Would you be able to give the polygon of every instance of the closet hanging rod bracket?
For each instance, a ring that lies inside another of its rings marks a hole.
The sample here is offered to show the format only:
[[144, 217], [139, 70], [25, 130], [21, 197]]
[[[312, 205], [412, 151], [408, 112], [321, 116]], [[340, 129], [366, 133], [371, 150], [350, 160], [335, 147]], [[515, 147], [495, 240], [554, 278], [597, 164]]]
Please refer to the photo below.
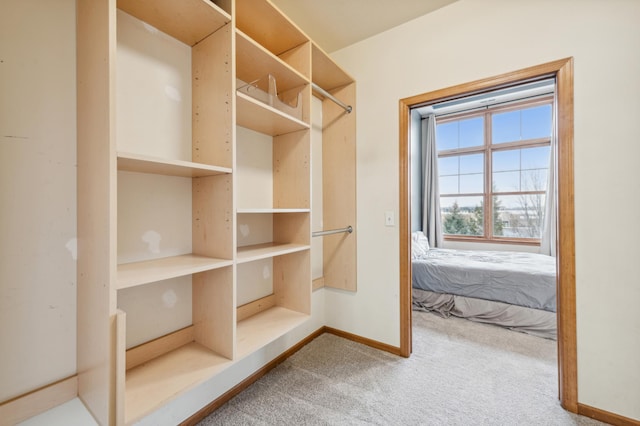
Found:
[[352, 113], [352, 106], [348, 105], [341, 101], [325, 90], [315, 83], [312, 82], [311, 84], [314, 90], [318, 92], [323, 96], [329, 99], [338, 105], [342, 108], [348, 113]]
[[312, 237], [316, 237], [335, 234], [340, 233], [352, 233], [353, 231], [352, 225], [347, 227], [338, 229], [322, 231], [317, 231], [312, 233]]

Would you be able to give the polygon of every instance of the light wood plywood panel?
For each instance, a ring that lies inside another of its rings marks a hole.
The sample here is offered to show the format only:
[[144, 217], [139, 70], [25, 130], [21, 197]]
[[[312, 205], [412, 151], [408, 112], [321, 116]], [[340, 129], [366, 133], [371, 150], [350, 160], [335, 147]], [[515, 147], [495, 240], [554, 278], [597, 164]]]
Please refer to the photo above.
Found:
[[241, 359], [258, 349], [277, 339], [309, 319], [309, 315], [277, 306], [261, 312], [237, 323], [237, 358]]
[[238, 307], [237, 310], [237, 322], [242, 321], [250, 317], [268, 309], [274, 307], [276, 302], [275, 295], [271, 294], [272, 295], [267, 296], [246, 304]]
[[228, 175], [198, 178], [194, 179], [192, 184], [193, 204], [192, 212], [193, 216], [192, 227], [192, 242], [194, 254], [211, 257], [233, 259], [233, 250], [232, 245], [235, 226], [235, 218], [232, 201], [233, 197], [232, 177]]
[[233, 104], [234, 100], [233, 91], [233, 73], [232, 30], [231, 25], [226, 25], [192, 48], [192, 158], [195, 162], [232, 168], [233, 156]]
[[233, 359], [234, 351], [235, 298], [233, 288], [233, 272], [231, 267], [205, 272], [194, 275], [193, 280], [193, 314], [194, 334], [196, 342], [229, 359]]
[[209, 165], [178, 160], [165, 159], [149, 156], [125, 152], [118, 152], [118, 157], [117, 164], [118, 170], [169, 176], [186, 177], [203, 177], [231, 173], [231, 168], [214, 166]]
[[269, 73], [275, 78], [278, 92], [300, 87], [308, 84], [309, 79], [285, 62], [265, 49], [240, 31], [236, 31], [236, 57], [237, 77], [246, 83], [250, 83], [256, 80], [265, 78]]
[[215, 353], [199, 344], [193, 342], [179, 348], [132, 369], [127, 372], [125, 404], [126, 424], [131, 424], [158, 408], [166, 404], [180, 395], [198, 385], [208, 380], [232, 364], [230, 360]]
[[315, 44], [312, 45], [312, 81], [318, 85], [323, 89], [327, 91], [331, 91], [335, 89], [343, 87], [354, 82], [354, 79], [337, 65], [324, 51]]
[[78, 235], [77, 351], [78, 395], [99, 423], [108, 424], [114, 421], [115, 407], [113, 381], [114, 350], [112, 336], [113, 325], [111, 317], [115, 312], [115, 291], [111, 285], [116, 276], [115, 208], [116, 204], [116, 157], [114, 120], [115, 94], [113, 89], [115, 77], [111, 71], [115, 64], [116, 29], [114, 1], [78, 0], [76, 4], [77, 26], [77, 175], [78, 207], [77, 211]]
[[310, 208], [310, 165], [310, 131], [306, 131], [291, 133], [274, 138], [273, 149], [273, 166], [274, 194], [273, 207], [278, 208]]
[[310, 250], [306, 250], [274, 258], [274, 281], [273, 286], [277, 306], [283, 307], [307, 314], [311, 314], [311, 289]]
[[231, 21], [230, 15], [213, 3], [206, 0], [183, 0], [179, 2], [172, 0], [118, 0], [116, 7], [190, 46], [194, 45], [221, 27]]
[[131, 369], [147, 362], [169, 352], [194, 341], [194, 326], [189, 326], [177, 331], [132, 348], [126, 351], [126, 370]]
[[[335, 234], [323, 237], [323, 266], [325, 286], [352, 291], [356, 291], [356, 242], [357, 238], [356, 213], [356, 171], [355, 108], [350, 114], [328, 99], [323, 101], [323, 221], [325, 230], [337, 229], [352, 226], [354, 233]], [[353, 105], [355, 98], [355, 83], [333, 92], [335, 96]]]
[[196, 273], [228, 266], [234, 263], [230, 260], [213, 258], [190, 254], [184, 255], [118, 265], [118, 276], [117, 285], [118, 289], [123, 289]]
[[309, 245], [310, 243], [310, 214], [306, 213], [298, 213], [294, 214], [275, 214], [273, 220], [273, 239], [277, 242], [285, 242]]
[[115, 347], [115, 414], [116, 424], [120, 425], [124, 424], [125, 414], [125, 398], [127, 361], [126, 354], [126, 313], [118, 308], [115, 317], [115, 338], [116, 342]]
[[280, 59], [281, 59], [292, 67], [297, 70], [308, 80], [310, 80], [311, 74], [311, 42], [308, 42], [293, 48], [279, 55]]
[[13, 425], [32, 417], [66, 402], [76, 397], [78, 389], [78, 383], [77, 376], [73, 376], [29, 393], [25, 395], [0, 404], [0, 417], [2, 424]]
[[237, 261], [239, 263], [244, 263], [267, 258], [272, 257], [279, 256], [309, 249], [309, 245], [288, 243], [266, 243], [262, 244], [247, 246], [238, 248]]
[[242, 0], [236, 2], [236, 24], [239, 29], [263, 46], [276, 55], [279, 55], [309, 41], [308, 37], [277, 8], [269, 0]]
[[288, 115], [243, 93], [237, 92], [237, 124], [243, 127], [262, 133], [273, 136], [280, 135], [310, 128], [309, 124]]
[[281, 213], [307, 213], [311, 210], [307, 208], [293, 208], [289, 209], [271, 208], [241, 208], [237, 209], [237, 214], [258, 214]]

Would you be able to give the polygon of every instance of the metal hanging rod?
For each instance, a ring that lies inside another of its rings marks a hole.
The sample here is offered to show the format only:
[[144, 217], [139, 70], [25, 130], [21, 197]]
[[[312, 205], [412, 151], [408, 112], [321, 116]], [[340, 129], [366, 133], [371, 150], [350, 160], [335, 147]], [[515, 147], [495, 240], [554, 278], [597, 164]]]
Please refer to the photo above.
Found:
[[341, 233], [352, 233], [353, 231], [352, 225], [344, 228], [331, 230], [313, 232], [311, 237], [316, 237], [334, 234]]
[[325, 97], [331, 100], [338, 105], [344, 109], [347, 113], [351, 113], [352, 111], [352, 106], [346, 104], [341, 101], [315, 83], [312, 82], [311, 84], [314, 90], [318, 92]]

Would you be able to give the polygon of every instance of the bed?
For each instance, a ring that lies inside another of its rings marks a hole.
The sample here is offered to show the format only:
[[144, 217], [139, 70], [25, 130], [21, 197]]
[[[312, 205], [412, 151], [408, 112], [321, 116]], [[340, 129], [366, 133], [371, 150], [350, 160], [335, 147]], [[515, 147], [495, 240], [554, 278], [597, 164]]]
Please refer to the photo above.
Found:
[[414, 232], [412, 240], [412, 265], [413, 309], [434, 312], [444, 317], [455, 316], [481, 322], [496, 324], [515, 330], [555, 340], [557, 335], [556, 320], [556, 266], [554, 257], [530, 253], [495, 251], [475, 251], [429, 248], [428, 243], [422, 232]]

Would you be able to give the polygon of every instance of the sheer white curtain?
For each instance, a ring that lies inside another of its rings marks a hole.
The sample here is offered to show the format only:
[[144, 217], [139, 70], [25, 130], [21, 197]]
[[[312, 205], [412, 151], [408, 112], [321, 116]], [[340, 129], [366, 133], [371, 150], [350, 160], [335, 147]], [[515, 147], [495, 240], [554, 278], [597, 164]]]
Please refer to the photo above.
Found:
[[442, 247], [443, 238], [440, 212], [439, 191], [438, 178], [437, 155], [435, 132], [435, 115], [431, 114], [422, 120], [422, 130], [421, 134], [422, 144], [422, 168], [424, 177], [422, 198], [423, 212], [422, 229], [428, 240], [430, 247]]
[[556, 207], [557, 203], [557, 182], [556, 178], [557, 172], [556, 167], [557, 146], [557, 141], [555, 129], [555, 119], [553, 119], [552, 136], [550, 147], [550, 159], [546, 197], [545, 213], [541, 238], [540, 253], [551, 256], [556, 257], [557, 239], [556, 241], [557, 229], [557, 211]]

